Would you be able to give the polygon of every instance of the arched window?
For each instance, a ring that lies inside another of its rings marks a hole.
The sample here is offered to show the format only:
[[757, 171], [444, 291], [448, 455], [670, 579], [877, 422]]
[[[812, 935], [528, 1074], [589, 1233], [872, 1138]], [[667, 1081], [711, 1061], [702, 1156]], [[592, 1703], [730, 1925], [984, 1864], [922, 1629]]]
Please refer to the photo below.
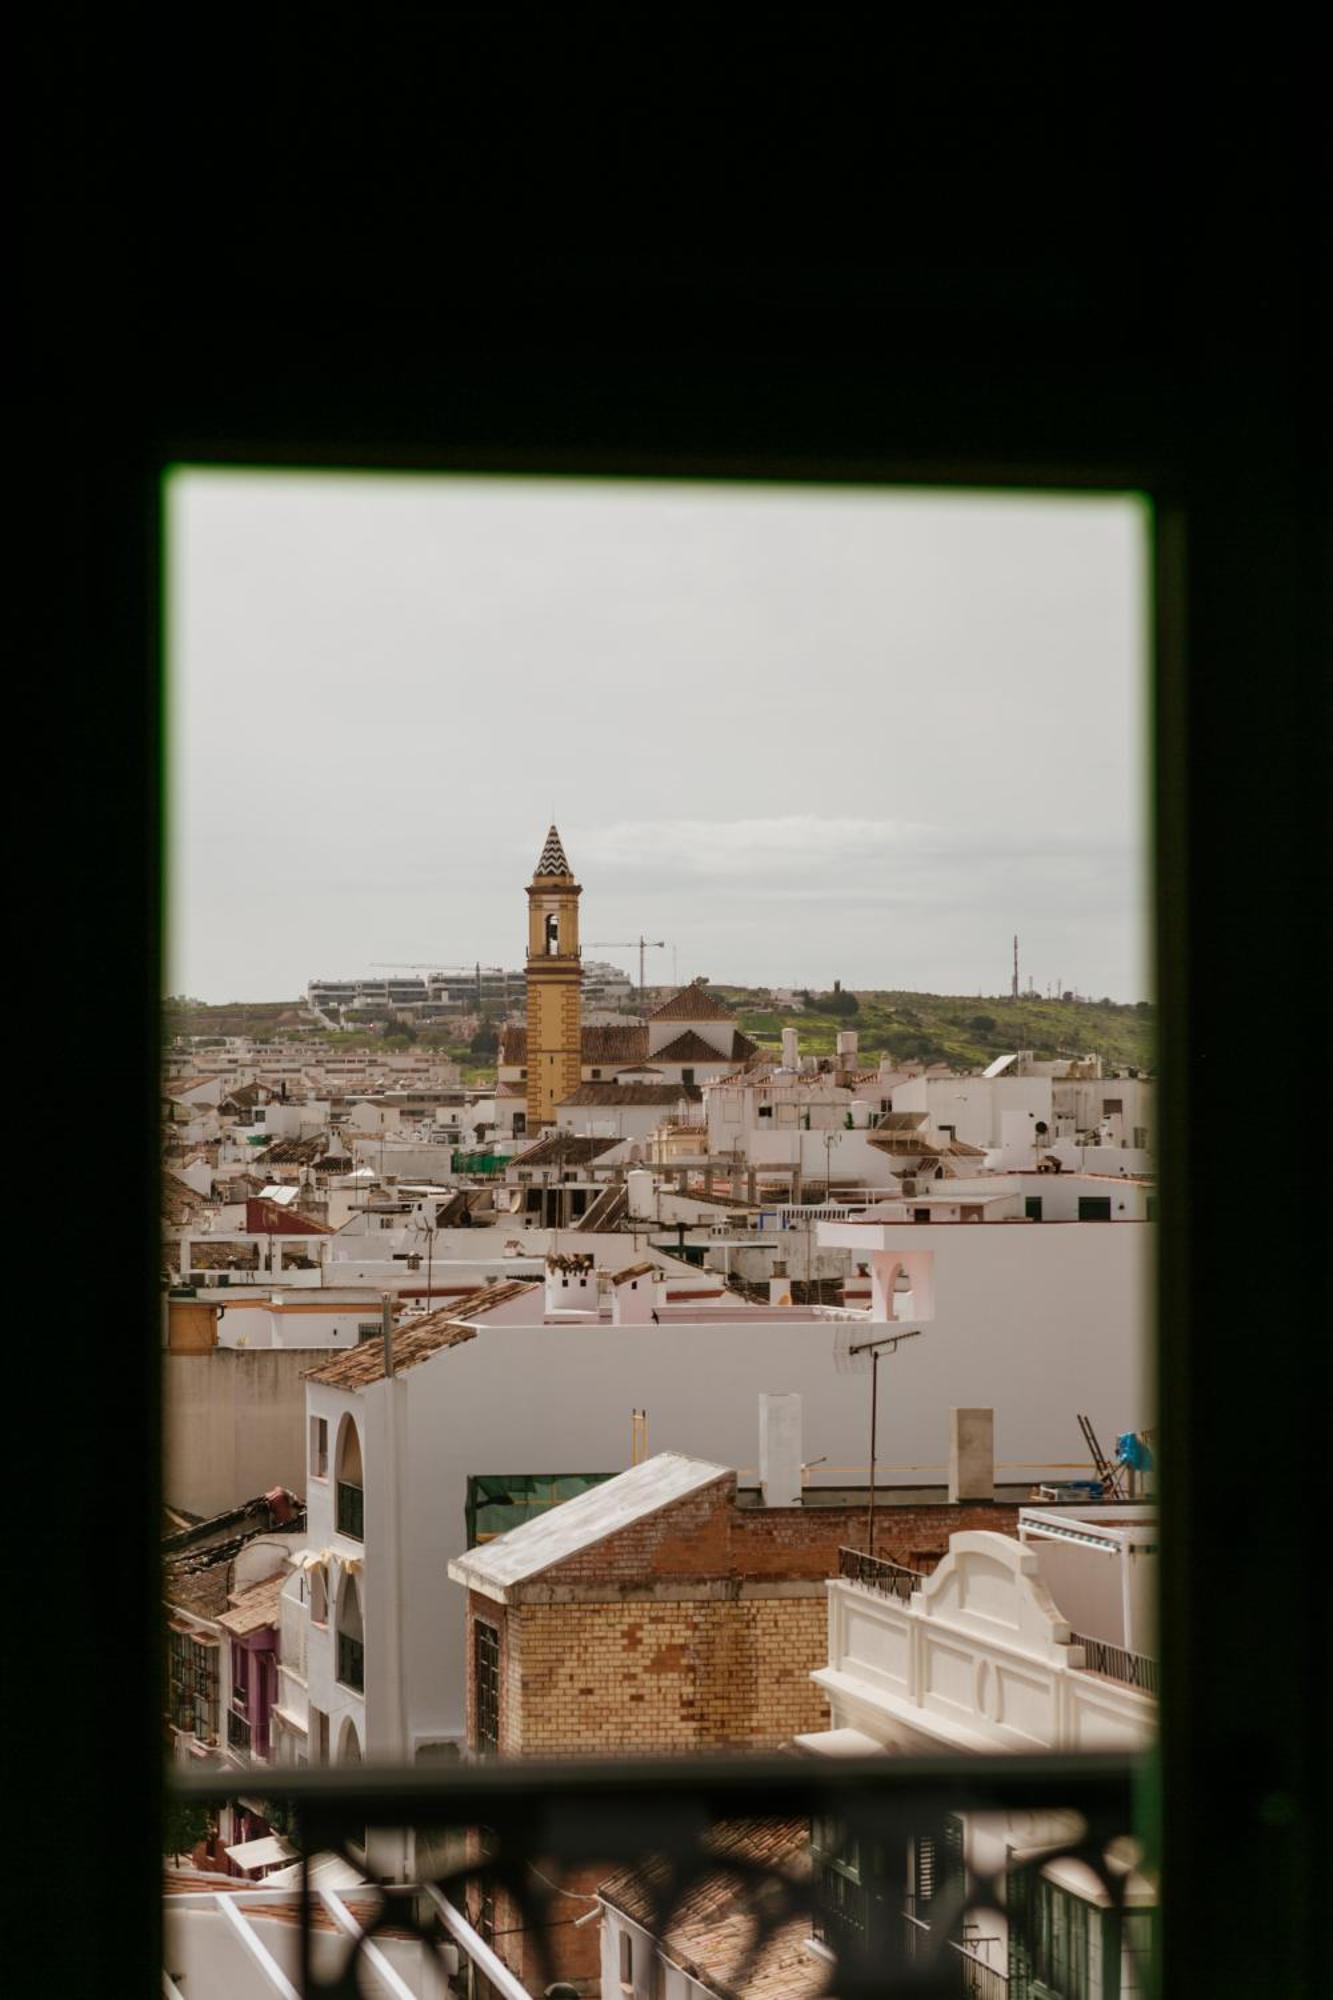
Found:
[[359, 1764], [362, 1760], [361, 1746], [358, 1733], [351, 1717], [346, 1717], [339, 1735], [337, 1750], [337, 1762], [341, 1764]]
[[309, 1574], [310, 1602], [310, 1617], [312, 1622], [321, 1625], [326, 1625], [328, 1621], [328, 1595], [327, 1576], [323, 1563], [312, 1565]]
[[344, 1570], [340, 1581], [337, 1603], [337, 1679], [343, 1685], [357, 1691], [364, 1691], [364, 1631], [359, 1587], [356, 1576]]
[[350, 1414], [343, 1417], [339, 1432], [336, 1461], [336, 1525], [339, 1533], [359, 1541], [364, 1538], [364, 1481], [360, 1440], [355, 1421]]

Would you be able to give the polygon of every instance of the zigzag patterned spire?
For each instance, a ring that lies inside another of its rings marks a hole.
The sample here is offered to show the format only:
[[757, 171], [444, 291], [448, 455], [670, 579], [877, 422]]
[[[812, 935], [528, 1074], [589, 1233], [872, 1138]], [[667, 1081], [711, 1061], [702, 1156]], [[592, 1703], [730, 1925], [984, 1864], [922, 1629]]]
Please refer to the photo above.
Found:
[[551, 824], [535, 872], [535, 878], [558, 876], [572, 878], [572, 871], [567, 860], [557, 828]]

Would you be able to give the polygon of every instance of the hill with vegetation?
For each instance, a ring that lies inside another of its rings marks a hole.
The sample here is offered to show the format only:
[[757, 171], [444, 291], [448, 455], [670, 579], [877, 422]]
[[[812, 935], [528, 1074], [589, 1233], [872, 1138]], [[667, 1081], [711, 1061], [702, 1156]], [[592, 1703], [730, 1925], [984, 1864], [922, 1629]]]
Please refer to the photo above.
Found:
[[882, 990], [835, 991], [802, 995], [796, 1008], [774, 1006], [770, 997], [754, 989], [720, 985], [712, 989], [737, 1010], [743, 1030], [764, 1047], [778, 1048], [783, 1027], [796, 1027], [803, 1055], [832, 1054], [839, 1029], [854, 1028], [865, 1067], [885, 1053], [895, 1060], [947, 1064], [962, 1069], [981, 1069], [1006, 1052], [1026, 1050], [1042, 1061], [1100, 1053], [1109, 1069], [1155, 1069], [1155, 1014], [1149, 1003], [1121, 1004], [1109, 1001], [953, 996]]
[[[831, 1055], [840, 1028], [855, 1028], [866, 1067], [885, 1054], [897, 1061], [942, 1062], [964, 1070], [984, 1068], [998, 1056], [1022, 1048], [1043, 1061], [1099, 1053], [1110, 1069], [1132, 1068], [1151, 1072], [1155, 1067], [1155, 1014], [1149, 1003], [944, 995], [878, 990], [811, 992], [794, 1008], [776, 1005], [769, 990], [714, 983], [709, 988], [736, 1011], [743, 1031], [776, 1055], [783, 1027], [796, 1027], [803, 1055]], [[417, 1030], [398, 1023], [334, 1033], [314, 1025], [300, 1000], [213, 1005], [177, 998], [164, 1002], [163, 1036], [289, 1038], [347, 1048], [362, 1045], [436, 1050], [461, 1062], [468, 1081], [487, 1075], [494, 1061], [494, 1025], [485, 1021], [468, 1040], [445, 1024]]]

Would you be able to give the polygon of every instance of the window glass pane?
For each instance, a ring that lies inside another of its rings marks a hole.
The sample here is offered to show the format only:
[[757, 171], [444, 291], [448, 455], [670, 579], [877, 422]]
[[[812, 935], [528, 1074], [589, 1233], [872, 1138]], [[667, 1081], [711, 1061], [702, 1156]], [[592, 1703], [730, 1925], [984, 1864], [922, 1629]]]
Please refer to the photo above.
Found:
[[[1154, 1408], [1143, 1304], [1151, 1279], [1157, 1113], [1145, 898], [1147, 512], [1135, 498], [577, 479], [329, 477], [184, 469], [167, 482], [171, 914], [163, 1073], [166, 1725], [172, 1754], [277, 1762], [415, 1761], [423, 1744], [496, 1759], [805, 1750], [833, 1773], [849, 1754], [1145, 1745], [1156, 1727]], [[985, 2000], [1005, 1973], [1071, 1999], [1111, 1984], [1099, 1917], [1043, 1859], [1064, 1836], [1017, 1812], [955, 1819], [937, 1797], [906, 1827], [865, 1824], [832, 1783], [790, 1857], [818, 1886], [817, 1936], [943, 1962]], [[535, 1979], [508, 1885], [496, 1879], [468, 1904], [523, 1985]], [[628, 1978], [629, 1933], [604, 1961], [568, 1916], [579, 1990]], [[1134, 1992], [1147, 1922], [1126, 1925], [1121, 1988]], [[656, 1935], [637, 1969], [643, 1989], [675, 1983]], [[1007, 1921], [1004, 1857], [1032, 1865]], [[993, 1635], [1021, 1633], [1019, 1673]], [[374, 1863], [404, 1880], [407, 1848]], [[598, 1881], [559, 1887], [593, 1905]]]

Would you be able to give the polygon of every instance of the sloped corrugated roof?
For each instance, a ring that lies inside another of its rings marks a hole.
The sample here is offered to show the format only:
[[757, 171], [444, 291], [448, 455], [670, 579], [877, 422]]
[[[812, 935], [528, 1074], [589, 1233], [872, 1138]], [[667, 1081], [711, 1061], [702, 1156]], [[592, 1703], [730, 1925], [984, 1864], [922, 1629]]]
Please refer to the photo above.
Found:
[[615, 1228], [628, 1213], [628, 1194], [624, 1183], [612, 1183], [598, 1194], [582, 1216], [576, 1219], [571, 1226], [574, 1230], [593, 1231]]
[[735, 1477], [729, 1468], [667, 1452], [659, 1454], [461, 1556], [449, 1565], [451, 1577], [477, 1588], [504, 1589], [546, 1571], [559, 1562], [719, 1480]]
[[588, 1164], [621, 1142], [617, 1139], [603, 1136], [586, 1136], [557, 1132], [544, 1137], [514, 1156], [509, 1163], [510, 1167], [525, 1168], [558, 1164], [571, 1165]]

